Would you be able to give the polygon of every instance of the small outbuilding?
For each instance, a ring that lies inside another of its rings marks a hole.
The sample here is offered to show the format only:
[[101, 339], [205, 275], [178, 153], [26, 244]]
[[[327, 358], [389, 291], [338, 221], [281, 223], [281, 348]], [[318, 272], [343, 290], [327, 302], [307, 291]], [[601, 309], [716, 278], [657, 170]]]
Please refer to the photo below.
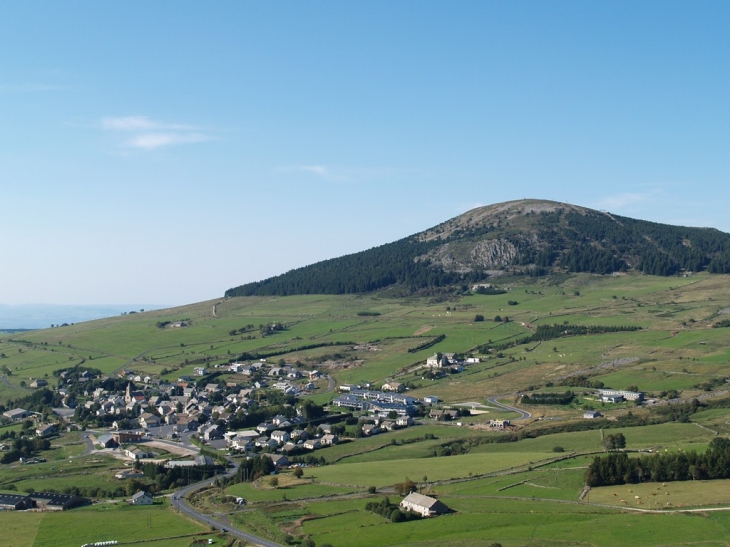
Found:
[[140, 506], [145, 505], [153, 505], [154, 501], [152, 496], [143, 491], [139, 491], [131, 497], [128, 501], [130, 505]]

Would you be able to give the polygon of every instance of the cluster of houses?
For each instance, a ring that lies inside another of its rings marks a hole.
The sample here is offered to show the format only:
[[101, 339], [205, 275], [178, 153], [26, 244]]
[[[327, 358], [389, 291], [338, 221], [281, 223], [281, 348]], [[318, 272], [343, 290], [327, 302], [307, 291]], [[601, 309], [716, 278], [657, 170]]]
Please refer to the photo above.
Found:
[[452, 373], [462, 372], [464, 370], [464, 366], [470, 364], [476, 364], [480, 362], [479, 358], [458, 359], [454, 353], [437, 353], [427, 359], [425, 367], [431, 369], [448, 371]]
[[[280, 391], [288, 395], [296, 396], [309, 393], [315, 389], [315, 382], [324, 376], [319, 370], [304, 371], [290, 365], [281, 366], [268, 364], [265, 360], [248, 364], [236, 362], [226, 365], [226, 371], [251, 379], [252, 388], [268, 388]], [[210, 372], [206, 367], [195, 367], [194, 376], [204, 376]]]
[[339, 436], [333, 432], [333, 426], [329, 424], [320, 424], [314, 434], [310, 434], [307, 430], [295, 427], [293, 429], [290, 420], [283, 417], [275, 417], [272, 422], [262, 423], [254, 429], [226, 433], [224, 437], [229, 449], [249, 453], [258, 449], [265, 450], [264, 455], [272, 459], [277, 466], [288, 465], [288, 460], [281, 460], [281, 456], [288, 456], [309, 452], [340, 443]]

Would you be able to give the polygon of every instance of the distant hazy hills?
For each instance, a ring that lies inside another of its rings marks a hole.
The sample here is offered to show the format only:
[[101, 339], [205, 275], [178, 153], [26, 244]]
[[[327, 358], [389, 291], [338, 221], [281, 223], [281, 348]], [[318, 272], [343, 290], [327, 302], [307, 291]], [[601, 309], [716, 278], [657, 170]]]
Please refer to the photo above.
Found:
[[0, 304], [0, 330], [48, 328], [52, 325], [71, 324], [118, 315], [134, 311], [138, 312], [142, 309], [149, 310], [162, 308], [164, 306], [126, 305], [52, 305], [40, 304], [18, 305], [8, 305]]
[[666, 276], [685, 271], [709, 271], [715, 273], [730, 273], [730, 235], [715, 229], [674, 226], [633, 219], [573, 205], [542, 200], [520, 200], [477, 208], [428, 230], [389, 244], [296, 269], [275, 277], [229, 289], [225, 296], [363, 293], [398, 285], [409, 290], [426, 290], [462, 283], [470, 283], [505, 274], [544, 275], [557, 271], [608, 274], [613, 272], [634, 270], [649, 274]]

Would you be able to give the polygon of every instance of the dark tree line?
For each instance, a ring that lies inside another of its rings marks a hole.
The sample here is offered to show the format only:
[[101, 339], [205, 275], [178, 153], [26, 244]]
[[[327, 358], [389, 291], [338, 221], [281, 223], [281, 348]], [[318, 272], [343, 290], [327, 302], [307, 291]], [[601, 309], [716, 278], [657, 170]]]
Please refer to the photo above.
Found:
[[712, 440], [704, 453], [686, 452], [659, 453], [631, 458], [625, 453], [616, 453], [595, 457], [587, 470], [586, 483], [590, 486], [598, 486], [619, 485], [629, 483], [675, 481], [725, 479], [730, 478], [730, 439], [717, 437]]
[[[482, 345], [478, 348], [481, 352], [496, 351], [501, 351], [519, 345], [542, 341], [546, 341], [562, 337], [593, 334], [613, 333], [620, 332], [630, 332], [641, 330], [642, 327], [633, 325], [581, 325], [559, 324], [554, 324], [550, 325], [538, 325], [535, 332], [531, 335], [522, 337], [500, 344], [495, 344], [489, 343]], [[502, 319], [498, 315], [494, 321]]]
[[402, 511], [398, 504], [393, 504], [387, 497], [378, 502], [373, 501], [366, 504], [365, 509], [389, 519], [392, 522], [404, 522], [414, 520], [418, 520], [422, 518], [419, 514], [412, 511]]
[[641, 330], [641, 326], [631, 325], [581, 325], [559, 324], [552, 324], [550, 325], [538, 325], [535, 332], [532, 336], [530, 341], [545, 341], [557, 338], [569, 336], [623, 332], [631, 332]]
[[35, 439], [23, 438], [15, 438], [12, 442], [8, 450], [0, 453], [0, 464], [9, 464], [24, 458], [28, 458], [43, 450], [50, 450], [51, 442], [47, 439], [33, 438]]
[[430, 340], [425, 341], [412, 348], [408, 348], [408, 353], [414, 353], [433, 346], [439, 343], [444, 340], [446, 337], [445, 333], [437, 336]]
[[543, 405], [566, 405], [571, 403], [574, 398], [574, 393], [571, 391], [567, 391], [563, 393], [534, 393], [531, 395], [522, 395], [522, 404]]

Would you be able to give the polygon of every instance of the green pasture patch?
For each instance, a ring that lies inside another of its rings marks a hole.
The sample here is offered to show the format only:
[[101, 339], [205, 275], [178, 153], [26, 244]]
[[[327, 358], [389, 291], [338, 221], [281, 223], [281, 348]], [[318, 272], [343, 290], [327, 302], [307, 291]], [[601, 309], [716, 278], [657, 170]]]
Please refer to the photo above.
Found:
[[679, 391], [689, 389], [695, 385], [708, 380], [712, 376], [700, 376], [693, 374], [682, 373], [680, 366], [673, 367], [677, 372], [672, 373], [665, 370], [653, 370], [645, 365], [638, 367], [625, 368], [619, 372], [595, 377], [596, 380], [600, 380], [607, 387], [614, 389], [624, 389], [629, 386], [635, 385], [642, 391], [658, 391], [675, 389]]
[[363, 510], [351, 510], [346, 512], [340, 512], [330, 515], [304, 520], [303, 530], [308, 534], [317, 534], [326, 533], [333, 530], [344, 531], [384, 524], [389, 521], [381, 516], [371, 512]]
[[405, 481], [405, 476], [415, 480], [427, 475], [430, 480], [442, 480], [483, 474], [507, 469], [543, 459], [544, 455], [525, 453], [510, 453], [508, 454], [471, 454], [434, 458], [392, 460], [386, 465], [381, 461], [358, 463], [346, 463], [310, 469], [317, 481], [346, 485], [353, 485], [365, 487], [373, 485], [380, 487]]
[[714, 506], [730, 507], [730, 480], [713, 480], [711, 481], [680, 481], [663, 483], [649, 482], [638, 484], [593, 488], [590, 493], [590, 502], [607, 504], [619, 506], [666, 510], [683, 508]]
[[0, 547], [33, 547], [38, 530], [44, 515], [40, 513], [26, 512], [0, 511], [0, 539]]
[[320, 532], [316, 521], [306, 521], [303, 526], [305, 532], [315, 531], [314, 538], [317, 543], [345, 544], [355, 546], [379, 545], [386, 546], [442, 545], [446, 543], [462, 546], [483, 546], [496, 541], [506, 546], [541, 545], [593, 545], [601, 547], [612, 547], [616, 545], [644, 546], [695, 545], [701, 542], [717, 542], [725, 539], [726, 529], [719, 519], [691, 516], [684, 514], [620, 514], [587, 505], [563, 504], [554, 502], [503, 500], [484, 500], [442, 497], [442, 501], [456, 510], [453, 514], [403, 523], [386, 523], [368, 526], [360, 533], [353, 533], [353, 529], [331, 531], [326, 528]]
[[[553, 453], [553, 448], [557, 446], [564, 448], [565, 452], [582, 452], [603, 451], [600, 429], [593, 430], [559, 433], [532, 438], [525, 438], [515, 442], [482, 444], [471, 448], [471, 453], [492, 453], [497, 454], [520, 453], [541, 454], [543, 458], [550, 454], [559, 457], [561, 453]], [[659, 445], [668, 447], [685, 446], [689, 444], [704, 444], [712, 438], [712, 433], [693, 424], [679, 423], [667, 423], [642, 427], [612, 428], [603, 430], [605, 435], [620, 433], [625, 435], [628, 449], [641, 449]]]
[[442, 496], [464, 496], [471, 497], [496, 496], [544, 499], [569, 500], [576, 501], [584, 487], [585, 469], [579, 468], [562, 469], [558, 468], [540, 468], [535, 470], [495, 477], [463, 481], [432, 486], [429, 491]]
[[25, 465], [15, 464], [0, 466], [0, 488], [6, 488], [12, 484], [21, 492], [50, 490], [63, 491], [67, 488], [74, 487], [84, 488], [91, 487], [98, 488], [104, 491], [117, 488], [124, 485], [112, 476], [121, 466], [121, 462], [115, 458], [93, 454], [87, 457], [70, 460], [64, 459], [70, 447], [57, 447], [39, 454], [49, 460], [44, 463]]
[[242, 497], [249, 502], [264, 502], [288, 500], [295, 500], [309, 498], [316, 498], [350, 493], [358, 491], [358, 489], [345, 487], [334, 486], [315, 483], [303, 484], [283, 488], [265, 489], [256, 488], [250, 483], [240, 483], [226, 488], [226, 493], [233, 496]]
[[381, 449], [348, 457], [344, 462], [350, 463], [379, 461], [403, 459], [424, 458], [432, 457], [436, 448], [446, 442], [442, 440], [428, 440], [423, 442], [401, 445], [395, 445], [391, 444], [386, 446]]
[[[346, 442], [317, 451], [317, 455], [325, 458], [328, 463], [342, 460], [350, 462], [350, 457], [358, 454], [379, 453], [384, 449], [392, 446], [393, 441], [400, 443], [398, 447], [403, 448], [428, 442], [444, 443], [453, 440], [473, 436], [477, 436], [474, 431], [464, 428], [451, 427], [443, 425], [424, 425], [410, 427], [369, 437], [363, 438], [350, 442]], [[429, 434], [436, 438], [428, 441], [422, 438]], [[419, 439], [411, 445], [408, 441]], [[388, 459], [383, 456], [375, 459]]]
[[[55, 513], [45, 513], [38, 529], [38, 534], [32, 547], [77, 547], [85, 543], [113, 540], [124, 542], [139, 540], [148, 540], [201, 532], [207, 528], [181, 516], [168, 506], [159, 505], [139, 507], [130, 506], [125, 504], [101, 504], [90, 507]], [[177, 539], [175, 543], [168, 543], [168, 545], [188, 545], [190, 540]]]

